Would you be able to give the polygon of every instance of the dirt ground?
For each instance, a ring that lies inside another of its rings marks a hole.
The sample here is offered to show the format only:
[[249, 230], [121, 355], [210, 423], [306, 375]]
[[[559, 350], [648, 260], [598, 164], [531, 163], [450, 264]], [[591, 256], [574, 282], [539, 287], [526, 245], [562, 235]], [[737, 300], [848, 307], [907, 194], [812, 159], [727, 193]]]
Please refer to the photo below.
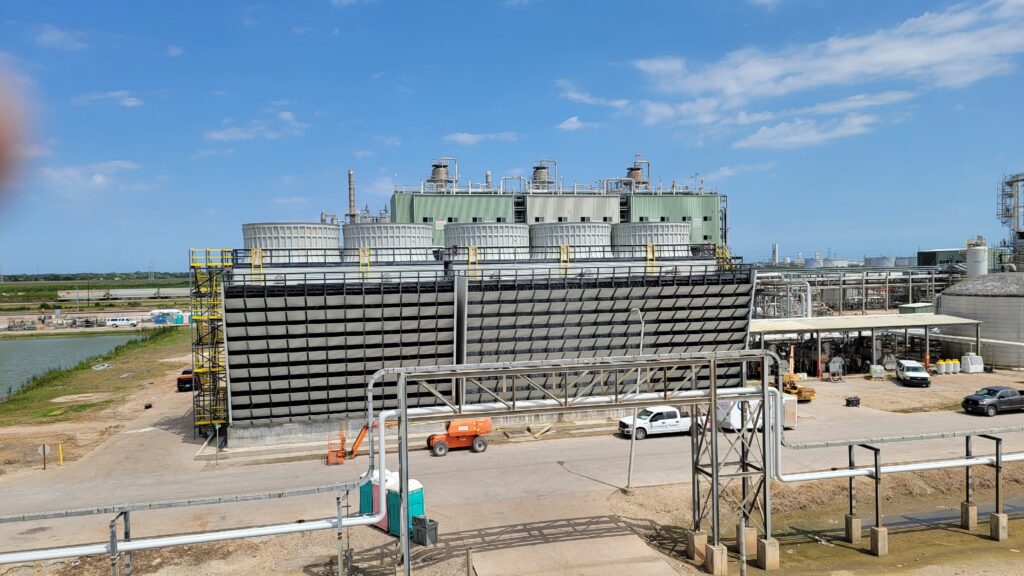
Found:
[[800, 383], [816, 389], [818, 401], [841, 402], [847, 396], [860, 396], [862, 406], [894, 412], [925, 412], [943, 410], [957, 410], [964, 396], [986, 386], [1007, 386], [1015, 388], [1024, 388], [1024, 373], [1004, 369], [991, 373], [943, 375], [932, 376], [932, 386], [927, 388], [902, 386], [893, 375], [882, 381], [874, 381], [863, 375], [848, 375], [844, 381], [835, 383], [809, 380]]
[[129, 361], [120, 362], [109, 370], [111, 376], [117, 378], [118, 390], [128, 387], [128, 393], [122, 398], [109, 392], [99, 391], [57, 396], [47, 401], [56, 408], [67, 407], [74, 412], [76, 407], [93, 406], [98, 402], [107, 402], [106, 407], [75, 414], [70, 420], [40, 424], [19, 424], [0, 427], [0, 473], [6, 480], [43, 471], [43, 457], [39, 449], [45, 444], [52, 450], [47, 459], [47, 466], [57, 466], [62, 452], [64, 464], [79, 460], [125, 427], [126, 423], [137, 417], [145, 408], [146, 403], [152, 404], [151, 410], [159, 412], [167, 407], [169, 398], [176, 398], [176, 376], [191, 363], [190, 355], [181, 355], [178, 345], [160, 349], [171, 354], [157, 359], [158, 363], [153, 364], [143, 350], [136, 350], [128, 353], [140, 357], [140, 361], [148, 363], [148, 370], [136, 372]]

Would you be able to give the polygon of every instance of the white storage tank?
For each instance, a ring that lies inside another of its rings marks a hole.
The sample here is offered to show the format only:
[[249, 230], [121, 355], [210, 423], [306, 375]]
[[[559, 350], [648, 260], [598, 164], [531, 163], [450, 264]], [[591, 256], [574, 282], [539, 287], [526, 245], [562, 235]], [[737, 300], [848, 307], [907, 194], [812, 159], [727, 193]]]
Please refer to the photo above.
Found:
[[813, 269], [822, 268], [824, 265], [824, 260], [820, 258], [807, 258], [804, 262], [804, 269]]
[[826, 258], [823, 263], [824, 267], [833, 268], [843, 268], [848, 267], [849, 263], [847, 258]]
[[444, 244], [446, 248], [456, 247], [458, 249], [453, 259], [463, 261], [467, 260], [470, 247], [475, 247], [478, 261], [515, 260], [530, 259], [530, 237], [529, 226], [525, 224], [495, 223], [447, 223], [444, 228]]
[[896, 258], [891, 256], [879, 256], [877, 257], [865, 257], [864, 262], [864, 267], [875, 268], [891, 268], [895, 266]]
[[611, 225], [606, 223], [582, 222], [564, 222], [562, 223], [546, 223], [530, 225], [529, 230], [531, 258], [544, 259], [557, 259], [561, 257], [561, 246], [568, 246], [568, 255], [570, 259], [583, 258], [597, 258], [610, 256], [611, 250]]
[[250, 250], [256, 248], [263, 249], [263, 265], [309, 262], [314, 263], [339, 262], [340, 258], [339, 225], [334, 223], [312, 222], [279, 222], [277, 223], [248, 223], [242, 225], [243, 239], [243, 247]]
[[678, 222], [636, 222], [615, 224], [611, 229], [611, 242], [614, 256], [619, 257], [646, 258], [646, 245], [655, 245], [655, 254], [657, 258], [676, 257], [685, 257], [690, 255], [689, 249], [690, 239], [690, 224]]
[[987, 245], [971, 245], [966, 248], [966, 271], [968, 278], [972, 278], [984, 275], [988, 273], [988, 249]]
[[911, 256], [909, 257], [896, 257], [895, 262], [895, 266], [900, 267], [913, 267], [917, 266], [917, 256]]
[[369, 258], [369, 263], [419, 261], [429, 260], [433, 258], [433, 226], [426, 224], [384, 223], [346, 223], [342, 229], [344, 244], [344, 262], [360, 262], [360, 248], [365, 248], [364, 258]]
[[[1024, 367], [1024, 328], [1024, 273], [1015, 272], [1011, 273], [991, 273], [964, 280], [946, 289], [939, 295], [936, 308], [937, 313], [944, 314], [981, 321], [981, 337], [987, 341], [982, 343], [981, 351], [985, 363], [1010, 368]], [[943, 344], [945, 356], [954, 357], [971, 352], [978, 353], [972, 340], [977, 336], [975, 326], [945, 326], [942, 333], [967, 338], [965, 342], [947, 342]]]

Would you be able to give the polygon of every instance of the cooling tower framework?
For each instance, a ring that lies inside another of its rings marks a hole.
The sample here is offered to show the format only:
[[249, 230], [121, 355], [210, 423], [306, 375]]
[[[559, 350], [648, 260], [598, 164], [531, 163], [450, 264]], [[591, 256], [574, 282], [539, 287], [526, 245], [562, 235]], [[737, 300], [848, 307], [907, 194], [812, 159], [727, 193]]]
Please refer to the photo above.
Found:
[[[639, 351], [640, 327], [634, 309], [644, 311], [644, 351], [651, 354], [743, 349], [747, 337], [753, 289], [753, 271], [743, 265], [722, 271], [714, 260], [692, 258], [658, 265], [610, 260], [581, 265], [569, 271], [548, 265], [485, 266], [482, 272], [466, 265], [452, 267], [434, 263], [382, 266], [370, 271], [345, 264], [277, 267], [255, 274], [244, 265], [233, 267], [224, 282], [223, 299], [229, 424], [236, 426], [358, 418], [364, 412], [365, 382], [375, 370], [392, 367], [627, 355]], [[743, 377], [738, 366], [721, 366], [718, 374], [719, 386], [739, 385]], [[377, 409], [397, 407], [396, 390], [384, 387]], [[411, 406], [438, 406], [437, 396], [425, 394], [408, 399]], [[443, 397], [459, 393], [450, 383], [435, 390]], [[549, 394], [558, 389], [559, 382], [537, 382]], [[236, 251], [235, 259], [245, 262], [245, 251]]]

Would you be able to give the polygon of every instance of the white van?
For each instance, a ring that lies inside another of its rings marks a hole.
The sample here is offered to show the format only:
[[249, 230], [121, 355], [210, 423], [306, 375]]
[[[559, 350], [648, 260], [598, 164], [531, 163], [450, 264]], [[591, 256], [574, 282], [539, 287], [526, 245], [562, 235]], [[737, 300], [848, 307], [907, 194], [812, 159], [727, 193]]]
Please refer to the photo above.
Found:
[[138, 324], [138, 320], [133, 318], [127, 317], [113, 317], [107, 319], [105, 325], [108, 327], [136, 327]]

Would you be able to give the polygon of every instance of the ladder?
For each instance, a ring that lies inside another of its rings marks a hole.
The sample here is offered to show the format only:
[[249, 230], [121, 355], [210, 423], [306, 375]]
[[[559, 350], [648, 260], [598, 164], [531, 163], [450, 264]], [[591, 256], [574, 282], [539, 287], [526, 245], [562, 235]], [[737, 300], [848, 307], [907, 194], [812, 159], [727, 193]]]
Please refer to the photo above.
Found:
[[193, 395], [193, 413], [194, 425], [197, 431], [227, 424], [227, 386], [223, 320], [224, 315], [222, 297], [225, 274], [229, 274], [234, 265], [233, 255], [231, 249], [191, 249], [190, 254], [192, 322], [192, 350], [193, 372], [196, 383]]

